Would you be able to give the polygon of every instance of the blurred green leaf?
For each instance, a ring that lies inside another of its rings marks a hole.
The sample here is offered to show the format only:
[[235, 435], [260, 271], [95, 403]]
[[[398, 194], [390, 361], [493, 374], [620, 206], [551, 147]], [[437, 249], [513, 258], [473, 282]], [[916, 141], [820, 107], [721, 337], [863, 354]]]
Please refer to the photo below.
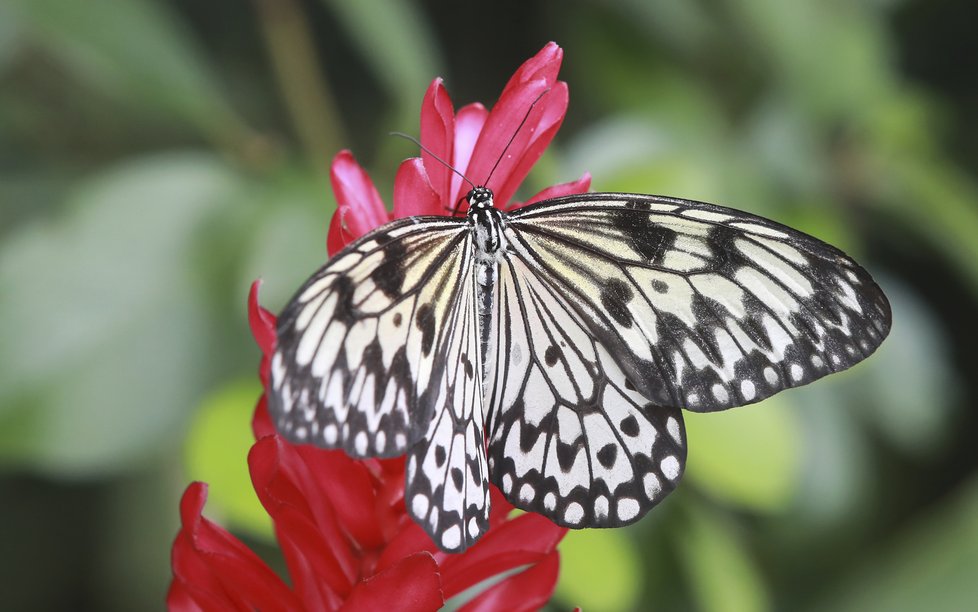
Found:
[[753, 54], [766, 64], [760, 70], [775, 77], [774, 87], [782, 87], [796, 106], [807, 111], [813, 119], [836, 119], [857, 114], [860, 109], [871, 109], [884, 100], [891, 86], [885, 46], [879, 22], [872, 11], [855, 3], [821, 2], [814, 0], [800, 0], [788, 3], [777, 0], [728, 0], [725, 4], [733, 21], [745, 31], [744, 39], [752, 45]]
[[8, 63], [13, 57], [18, 48], [19, 38], [21, 28], [15, 14], [7, 4], [0, 3], [0, 72], [3, 71]]
[[750, 612], [766, 610], [771, 608], [764, 580], [732, 523], [700, 506], [690, 504], [687, 509], [684, 525], [674, 533], [675, 546], [698, 608], [704, 612]]
[[207, 313], [196, 286], [195, 233], [207, 219], [232, 202], [240, 186], [237, 176], [214, 156], [175, 152], [121, 165], [83, 184], [70, 200], [66, 214], [49, 222], [35, 223], [0, 245], [0, 284], [6, 291], [0, 306], [0, 417], [12, 425], [0, 428], [0, 455], [67, 475], [129, 469], [172, 443], [210, 370]]
[[941, 330], [934, 316], [917, 296], [895, 279], [883, 276], [882, 282], [892, 307], [895, 324], [889, 336], [871, 360], [859, 366], [860, 376], [847, 384], [852, 403], [893, 443], [905, 451], [920, 454], [937, 451], [950, 426], [950, 409], [959, 391], [958, 381], [952, 376], [953, 368]]
[[804, 435], [803, 443], [806, 460], [802, 462], [795, 499], [789, 516], [794, 517], [796, 531], [798, 523], [804, 522], [822, 528], [863, 519], [862, 512], [873, 493], [872, 455], [868, 440], [852, 405], [845, 398], [846, 378], [859, 379], [859, 372], [850, 370], [790, 392], [799, 406], [799, 419]]
[[689, 451], [686, 468], [686, 478], [716, 498], [758, 511], [775, 512], [787, 506], [797, 486], [802, 458], [798, 423], [790, 402], [778, 395], [763, 402], [729, 411], [705, 414], [686, 412], [685, 416]]
[[343, 23], [351, 38], [359, 47], [361, 53], [372, 66], [373, 72], [384, 84], [388, 92], [398, 103], [401, 113], [409, 108], [414, 110], [432, 79], [439, 74], [439, 54], [433, 42], [435, 38], [429, 33], [428, 24], [416, 4], [394, 0], [363, 0], [356, 2], [340, 0], [323, 0]]
[[170, 7], [165, 3], [142, 0], [10, 0], [15, 14], [43, 48], [70, 69], [74, 77], [86, 84], [114, 96], [120, 103], [137, 104], [143, 114], [151, 110], [188, 121], [219, 142], [229, 142], [241, 138], [246, 128], [225, 98], [219, 86], [220, 80]]
[[189, 479], [208, 482], [208, 512], [214, 516], [223, 516], [225, 525], [247, 530], [251, 533], [271, 536], [272, 531], [269, 517], [257, 498], [251, 481], [247, 460], [248, 453], [254, 441], [251, 424], [255, 403], [263, 391], [257, 379], [248, 379], [228, 384], [206, 397], [197, 411], [186, 441], [186, 462]]
[[870, 610], [948, 612], [972, 609], [978, 598], [978, 582], [975, 578], [978, 565], [978, 497], [978, 480], [972, 478], [956, 495], [918, 520], [909, 532], [873, 552], [857, 571], [852, 572], [841, 590], [827, 596], [813, 609], [837, 612]]
[[616, 529], [587, 529], [583, 530], [570, 530], [560, 544], [561, 569], [556, 595], [570, 606], [578, 606], [585, 610], [615, 611], [635, 609], [641, 589], [640, 576], [641, 560], [624, 530]]

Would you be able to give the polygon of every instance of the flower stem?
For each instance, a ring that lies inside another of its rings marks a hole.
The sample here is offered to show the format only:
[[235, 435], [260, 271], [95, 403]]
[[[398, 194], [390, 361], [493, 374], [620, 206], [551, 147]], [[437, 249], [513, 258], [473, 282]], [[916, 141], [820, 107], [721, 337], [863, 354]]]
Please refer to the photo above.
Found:
[[318, 62], [312, 36], [301, 8], [296, 0], [255, 0], [260, 25], [273, 65], [277, 79], [295, 131], [310, 159], [320, 168], [331, 154], [340, 149], [345, 141], [335, 102]]

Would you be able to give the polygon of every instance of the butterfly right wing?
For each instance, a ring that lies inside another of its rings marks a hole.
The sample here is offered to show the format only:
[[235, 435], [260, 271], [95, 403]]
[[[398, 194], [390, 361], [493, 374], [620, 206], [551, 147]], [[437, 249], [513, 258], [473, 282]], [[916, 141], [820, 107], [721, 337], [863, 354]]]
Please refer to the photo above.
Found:
[[367, 235], [337, 254], [302, 286], [278, 318], [276, 350], [272, 358], [268, 399], [269, 411], [278, 431], [291, 441], [329, 448], [342, 448], [353, 457], [401, 455], [425, 435], [440, 391], [447, 353], [440, 331], [453, 307], [459, 271], [468, 257], [465, 219], [426, 217], [399, 220]]

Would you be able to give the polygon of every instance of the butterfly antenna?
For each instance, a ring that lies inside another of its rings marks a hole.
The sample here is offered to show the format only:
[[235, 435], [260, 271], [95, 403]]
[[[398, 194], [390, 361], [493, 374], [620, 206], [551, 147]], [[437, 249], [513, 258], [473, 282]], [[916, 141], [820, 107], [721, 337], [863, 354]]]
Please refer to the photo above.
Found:
[[389, 135], [404, 138], [417, 145], [422, 150], [430, 155], [435, 159], [453, 172], [466, 182], [474, 189], [475, 187], [474, 183], [468, 179], [465, 175], [460, 172], [447, 162], [435, 154], [429, 149], [422, 144], [419, 140], [412, 136], [405, 133], [394, 131], [396, 132], [390, 132]]
[[550, 88], [548, 88], [540, 93], [536, 99], [530, 105], [524, 117], [514, 132], [494, 165], [485, 181], [484, 185], [488, 186], [488, 184], [492, 176], [511, 145], [525, 124], [528, 119], [530, 114], [535, 106], [546, 94], [550, 92]]

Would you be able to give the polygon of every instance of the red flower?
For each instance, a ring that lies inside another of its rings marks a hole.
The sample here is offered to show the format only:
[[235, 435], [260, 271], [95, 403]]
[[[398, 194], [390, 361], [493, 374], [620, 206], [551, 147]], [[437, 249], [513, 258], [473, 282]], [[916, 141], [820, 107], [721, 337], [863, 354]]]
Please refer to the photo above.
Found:
[[[371, 609], [435, 610], [448, 599], [498, 574], [522, 567], [528, 567], [495, 583], [463, 606], [464, 610], [537, 609], [550, 598], [558, 576], [557, 545], [567, 530], [532, 512], [511, 518], [512, 507], [495, 487], [491, 487], [490, 531], [462, 554], [442, 553], [409, 517], [404, 504], [404, 458], [355, 460], [343, 453], [290, 444], [276, 434], [262, 396], [252, 422], [256, 440], [247, 460], [255, 489], [271, 519], [291, 580], [289, 586], [233, 535], [200, 515], [206, 499], [206, 484], [191, 483], [181, 501], [182, 527], [172, 547], [173, 580], [166, 600], [171, 610], [290, 610]], [[567, 104], [567, 85], [555, 80], [563, 54], [552, 42], [517, 70], [491, 112], [474, 103], [456, 113], [439, 79], [434, 80], [425, 97], [421, 115], [421, 141], [431, 151], [474, 180], [489, 182], [499, 207], [514, 208], [511, 198], [562, 122]], [[346, 151], [335, 158], [330, 175], [339, 205], [327, 238], [329, 254], [393, 217], [423, 214], [449, 214], [466, 188], [461, 180], [428, 154], [403, 162], [395, 179], [393, 216], [387, 212], [371, 180]], [[275, 316], [258, 305], [256, 281], [249, 296], [249, 322], [263, 356], [259, 373], [264, 386], [268, 383], [269, 360], [275, 341]], [[578, 181], [548, 188], [529, 201], [587, 191], [590, 179], [587, 174]], [[520, 122], [537, 97], [538, 101], [490, 180], [487, 176]]]
[[[590, 175], [586, 174], [576, 181], [548, 187], [524, 203], [510, 202], [517, 189], [553, 138], [563, 121], [568, 103], [567, 83], [556, 80], [562, 58], [562, 50], [552, 41], [519, 68], [509, 81], [491, 111], [478, 103], [467, 105], [456, 112], [440, 78], [433, 81], [422, 100], [420, 142], [435, 155], [478, 184], [488, 180], [486, 186], [493, 190], [497, 207], [509, 210], [547, 198], [586, 192], [590, 185]], [[327, 243], [329, 255], [333, 255], [352, 241], [391, 219], [417, 215], [449, 215], [469, 189], [462, 179], [428, 153], [402, 162], [395, 178], [393, 212], [388, 212], [369, 176], [357, 163], [349, 151], [342, 151], [334, 159], [331, 169], [331, 180], [338, 207], [330, 225]], [[525, 116], [527, 121], [514, 137], [514, 131]], [[489, 174], [498, 160], [498, 166], [489, 181]], [[463, 201], [460, 211], [467, 210]]]

